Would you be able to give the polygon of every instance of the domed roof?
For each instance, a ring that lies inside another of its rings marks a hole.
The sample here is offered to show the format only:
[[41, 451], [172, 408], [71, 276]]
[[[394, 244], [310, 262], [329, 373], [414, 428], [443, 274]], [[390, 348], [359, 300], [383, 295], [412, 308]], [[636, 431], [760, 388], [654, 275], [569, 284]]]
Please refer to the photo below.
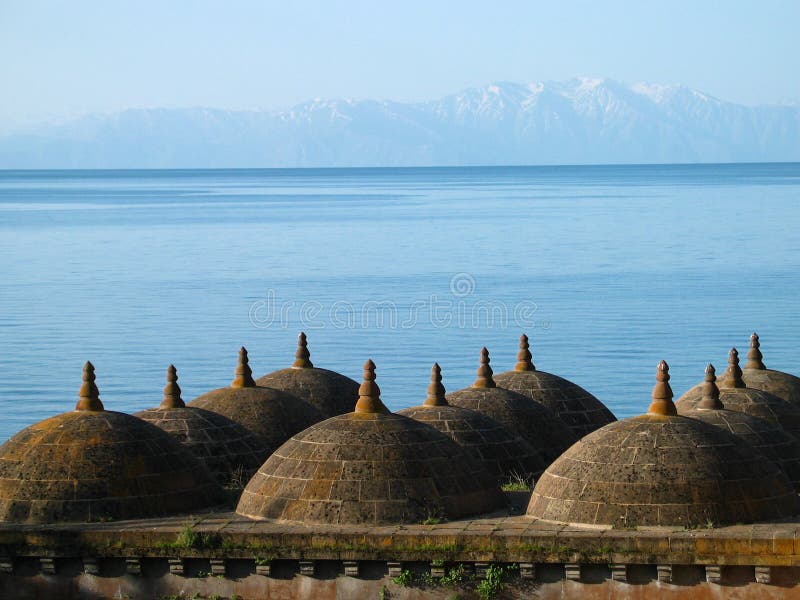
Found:
[[532, 361], [528, 337], [523, 334], [520, 338], [520, 349], [517, 357], [518, 361], [513, 371], [504, 372], [494, 377], [498, 386], [520, 393], [545, 406], [558, 416], [577, 436], [581, 437], [616, 419], [609, 409], [597, 398], [576, 384], [559, 376], [536, 369]]
[[358, 383], [348, 377], [333, 371], [315, 367], [311, 361], [305, 333], [300, 332], [298, 346], [292, 367], [276, 371], [261, 377], [255, 382], [259, 385], [269, 387], [290, 393], [314, 406], [326, 417], [352, 412], [358, 397]]
[[678, 415], [672, 400], [667, 363], [659, 363], [652, 403], [647, 414], [614, 422], [584, 437], [548, 468], [534, 488], [527, 513], [541, 519], [570, 523], [626, 527], [649, 526], [717, 526], [736, 523], [749, 523], [792, 516], [797, 512], [797, 495], [783, 472], [763, 455], [731, 434], [701, 421]]
[[445, 389], [442, 383], [441, 368], [435, 363], [431, 372], [431, 379], [426, 400], [422, 405], [399, 411], [398, 414], [412, 418], [435, 428], [448, 436], [482, 462], [485, 467], [503, 483], [513, 477], [519, 477], [529, 480], [537, 478], [550, 462], [517, 434], [486, 415], [477, 411], [450, 405], [445, 398]]
[[[739, 357], [737, 349], [733, 348], [729, 351], [728, 368], [724, 376], [717, 381], [720, 392], [720, 400], [728, 410], [740, 412], [767, 420], [781, 427], [800, 441], [800, 408], [791, 403], [765, 391], [755, 389], [746, 386], [743, 377], [743, 372], [739, 365]], [[682, 395], [676, 403], [679, 411], [689, 410], [695, 408], [701, 400], [703, 395], [703, 384], [698, 384]]]
[[177, 382], [178, 378], [176, 368], [171, 364], [167, 370], [167, 384], [164, 390], [164, 398], [159, 407], [142, 411], [134, 415], [157, 426], [187, 447], [222, 485], [241, 488], [268, 456], [265, 446], [257, 436], [238, 423], [218, 413], [195, 407], [187, 407], [181, 397], [181, 390]]
[[323, 419], [323, 415], [315, 408], [306, 402], [289, 393], [268, 387], [258, 386], [253, 379], [246, 348], [242, 347], [239, 353], [239, 360], [235, 373], [235, 378], [229, 387], [216, 389], [201, 395], [189, 402], [188, 406], [208, 410], [222, 415], [234, 421], [256, 435], [264, 446], [268, 455], [296, 433]]
[[763, 356], [760, 350], [759, 336], [754, 332], [750, 339], [750, 348], [747, 355], [748, 360], [743, 370], [743, 380], [747, 387], [761, 390], [782, 398], [800, 408], [800, 378], [785, 372], [767, 369], [763, 361]]
[[503, 505], [504, 499], [493, 478], [482, 465], [448, 437], [433, 428], [412, 419], [389, 412], [380, 400], [380, 391], [375, 381], [375, 365], [369, 360], [364, 367], [364, 378], [354, 412], [330, 418], [295, 435], [268, 458], [244, 490], [237, 509], [237, 513], [256, 519], [270, 518], [315, 523], [344, 523], [385, 524], [421, 521], [433, 515], [452, 519], [491, 511]]
[[160, 429], [133, 416], [105, 410], [95, 383], [94, 367], [87, 361], [83, 373], [83, 382], [75, 410], [46, 419], [20, 431], [0, 447], [0, 521], [43, 523], [129, 519], [190, 512], [221, 501], [221, 491], [205, 468], [180, 444]]
[[758, 450], [782, 469], [792, 483], [796, 491], [800, 492], [800, 442], [787, 432], [779, 425], [761, 418], [726, 409], [720, 398], [720, 391], [716, 383], [715, 369], [710, 363], [706, 369], [703, 397], [694, 409], [684, 410], [678, 407], [679, 415], [697, 419], [718, 427], [735, 435]]
[[478, 411], [490, 417], [515, 432], [538, 451], [546, 460], [548, 465], [577, 440], [574, 433], [546, 407], [518, 393], [497, 386], [493, 378], [488, 349], [482, 348], [477, 378], [471, 387], [450, 393], [446, 397], [451, 405]]

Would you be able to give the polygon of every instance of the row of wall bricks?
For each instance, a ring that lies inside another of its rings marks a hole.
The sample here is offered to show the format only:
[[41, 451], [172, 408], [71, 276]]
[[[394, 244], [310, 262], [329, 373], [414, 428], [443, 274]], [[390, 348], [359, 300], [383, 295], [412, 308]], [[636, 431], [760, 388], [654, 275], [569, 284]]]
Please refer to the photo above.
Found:
[[[616, 581], [627, 582], [628, 564], [610, 564], [611, 578]], [[720, 583], [722, 576], [722, 566], [708, 564], [705, 568], [706, 580], [710, 583]], [[581, 581], [581, 563], [565, 563], [565, 579], [573, 581]], [[211, 576], [226, 576], [226, 560], [221, 558], [209, 559]], [[755, 582], [769, 584], [772, 580], [772, 567], [755, 566]], [[56, 559], [49, 557], [39, 557], [41, 573], [47, 575], [56, 575]], [[85, 574], [100, 575], [100, 567], [98, 559], [93, 557], [84, 557], [82, 560]], [[177, 575], [185, 575], [184, 559], [177, 557], [167, 558], [170, 573]], [[312, 577], [316, 574], [316, 560], [299, 560], [299, 571], [301, 575]], [[463, 563], [465, 567], [473, 571], [477, 577], [483, 578], [492, 562]], [[536, 579], [536, 565], [532, 563], [518, 563], [520, 576], [525, 579]], [[125, 558], [126, 572], [132, 575], [140, 575], [142, 571], [140, 558]], [[672, 580], [672, 565], [657, 565], [657, 576], [659, 581], [669, 584]], [[360, 577], [359, 561], [343, 561], [344, 575], [352, 577]], [[388, 577], [397, 577], [401, 575], [404, 563], [397, 561], [387, 561]], [[14, 570], [13, 560], [7, 557], [0, 557], [0, 574], [12, 574]], [[446, 569], [443, 563], [431, 563], [430, 570], [431, 576], [439, 578], [446, 576]], [[255, 574], [269, 577], [271, 573], [270, 561], [262, 564], [255, 563]]]

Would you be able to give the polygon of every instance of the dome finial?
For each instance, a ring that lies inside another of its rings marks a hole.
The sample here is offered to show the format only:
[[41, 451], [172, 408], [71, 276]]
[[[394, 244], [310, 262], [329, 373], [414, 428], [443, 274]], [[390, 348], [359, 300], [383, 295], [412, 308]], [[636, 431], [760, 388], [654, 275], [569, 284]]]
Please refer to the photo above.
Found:
[[310, 353], [307, 347], [307, 338], [305, 333], [301, 332], [298, 337], [298, 346], [292, 368], [313, 368], [313, 364], [310, 359]]
[[760, 343], [758, 333], [753, 332], [750, 338], [750, 348], [747, 355], [748, 360], [745, 366], [745, 369], [751, 369], [766, 370], [766, 366], [763, 362], [763, 356], [760, 350]]
[[431, 376], [430, 383], [427, 389], [427, 397], [423, 405], [426, 406], [447, 406], [448, 404], [445, 398], [445, 389], [442, 383], [441, 369], [438, 363], [435, 362], [431, 370]]
[[92, 363], [87, 361], [83, 367], [82, 382], [79, 392], [79, 399], [74, 410], [81, 411], [103, 411], [104, 407], [99, 397], [99, 390], [95, 383], [95, 369]]
[[673, 416], [677, 415], [677, 410], [672, 400], [673, 396], [672, 390], [669, 384], [669, 367], [666, 361], [661, 360], [657, 367], [657, 371], [656, 378], [657, 382], [653, 389], [652, 396], [653, 401], [648, 410], [648, 414], [667, 416]]
[[168, 409], [171, 408], [181, 408], [185, 407], [185, 404], [181, 397], [181, 389], [177, 383], [178, 379], [176, 367], [171, 364], [167, 370], [167, 383], [163, 390], [164, 396], [160, 408]]
[[252, 371], [249, 365], [249, 360], [246, 348], [243, 345], [240, 349], [237, 367], [235, 371], [235, 377], [230, 386], [236, 388], [251, 387], [256, 387], [256, 384], [252, 376]]
[[363, 381], [359, 388], [359, 397], [354, 412], [359, 413], [390, 413], [380, 399], [380, 389], [375, 381], [376, 377], [375, 371], [376, 367], [373, 361], [370, 359], [364, 364]]
[[710, 362], [705, 371], [705, 377], [702, 391], [703, 393], [701, 401], [697, 404], [697, 409], [717, 410], [724, 409], [724, 405], [720, 400], [720, 392], [716, 383], [716, 379], [715, 369]]
[[480, 355], [480, 365], [477, 371], [477, 378], [473, 384], [472, 388], [495, 388], [496, 384], [493, 378], [493, 372], [490, 366], [490, 361], [489, 352], [486, 347], [483, 347]]
[[728, 366], [726, 374], [727, 375], [727, 379], [723, 381], [724, 387], [741, 388], [745, 388], [746, 384], [743, 380], [743, 373], [739, 363], [739, 355], [738, 350], [734, 347], [729, 351]]
[[535, 371], [535, 367], [532, 361], [532, 355], [530, 351], [529, 338], [525, 333], [520, 336], [519, 347], [519, 351], [517, 355], [517, 362], [514, 371]]

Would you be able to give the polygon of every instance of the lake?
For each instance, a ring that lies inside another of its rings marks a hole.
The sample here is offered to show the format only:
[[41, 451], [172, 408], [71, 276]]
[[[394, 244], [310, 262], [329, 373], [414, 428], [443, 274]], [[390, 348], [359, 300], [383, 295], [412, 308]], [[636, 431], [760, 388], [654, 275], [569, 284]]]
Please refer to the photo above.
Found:
[[307, 331], [314, 365], [340, 371], [359, 381], [365, 359], [375, 360], [384, 402], [393, 410], [423, 402], [432, 362], [439, 361], [448, 391], [472, 383], [481, 346], [490, 348], [495, 373], [513, 368], [520, 332], [529, 334], [536, 367], [569, 378], [595, 394], [620, 418], [647, 411], [658, 359], [669, 361], [676, 396], [700, 379], [709, 360], [722, 372], [732, 344], [745, 354], [750, 332], [758, 330], [767, 367], [798, 373], [800, 270], [800, 164], [291, 170], [81, 171], [0, 171], [0, 442], [28, 424], [74, 407], [84, 361], [93, 361], [106, 409], [134, 412], [160, 403], [167, 365], [176, 364], [185, 401], [232, 380], [239, 345], [247, 346], [255, 376], [292, 364], [298, 331]]

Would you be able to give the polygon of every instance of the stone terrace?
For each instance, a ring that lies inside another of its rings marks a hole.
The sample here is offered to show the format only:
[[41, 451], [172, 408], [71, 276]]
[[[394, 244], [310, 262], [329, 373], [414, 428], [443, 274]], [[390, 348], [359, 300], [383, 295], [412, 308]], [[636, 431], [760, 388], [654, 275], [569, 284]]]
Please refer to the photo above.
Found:
[[[800, 521], [691, 530], [660, 528], [629, 530], [565, 526], [521, 515], [529, 493], [508, 493], [515, 501], [515, 515], [497, 513], [486, 517], [426, 525], [371, 526], [307, 525], [250, 520], [230, 512], [120, 522], [45, 526], [0, 524], [0, 597], [16, 600], [56, 597], [70, 599], [120, 597], [149, 599], [202, 597], [253, 599], [270, 597], [322, 599], [391, 597], [400, 600], [453, 598], [452, 587], [433, 585], [456, 567], [468, 576], [458, 596], [475, 599], [474, 587], [494, 566], [513, 565], [515, 574], [499, 597], [552, 599], [577, 598], [668, 598], [677, 600], [719, 597], [719, 592], [735, 590], [739, 600], [800, 597]], [[397, 583], [411, 572], [415, 584]]]
[[[231, 512], [105, 523], [48, 525], [0, 525], [0, 554], [4, 563], [16, 557], [82, 558], [164, 558], [253, 559], [260, 556], [273, 560], [356, 561], [482, 563], [624, 564], [787, 567], [800, 565], [800, 522], [746, 525], [704, 529], [644, 528], [633, 530], [571, 526], [541, 521], [522, 515], [516, 516], [490, 515], [486, 517], [427, 525], [418, 524], [375, 527], [348, 525], [309, 525], [253, 521]], [[188, 525], [203, 540], [192, 547], [175, 543], [179, 535]]]

